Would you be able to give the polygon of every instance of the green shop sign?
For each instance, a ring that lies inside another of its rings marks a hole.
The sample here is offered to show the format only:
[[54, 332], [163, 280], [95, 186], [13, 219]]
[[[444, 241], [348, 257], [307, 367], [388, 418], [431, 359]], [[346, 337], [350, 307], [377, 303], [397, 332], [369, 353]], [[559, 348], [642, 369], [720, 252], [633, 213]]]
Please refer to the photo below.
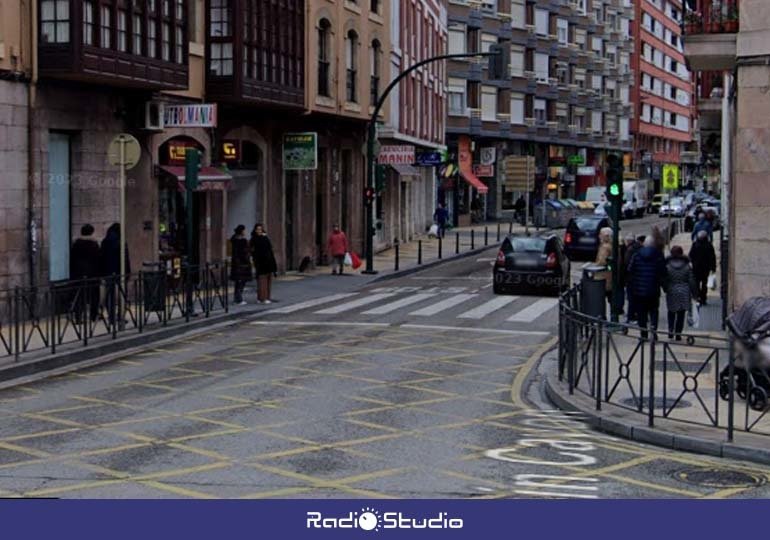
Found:
[[305, 132], [303, 133], [286, 133], [283, 137], [283, 164], [284, 170], [313, 170], [317, 169], [317, 133], [313, 132]]

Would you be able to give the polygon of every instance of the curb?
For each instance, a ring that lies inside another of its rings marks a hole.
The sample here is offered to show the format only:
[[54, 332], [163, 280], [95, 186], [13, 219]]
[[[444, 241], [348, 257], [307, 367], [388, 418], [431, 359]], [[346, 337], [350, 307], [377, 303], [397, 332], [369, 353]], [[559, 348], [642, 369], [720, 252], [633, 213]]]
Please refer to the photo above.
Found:
[[370, 283], [372, 283], [394, 279], [406, 276], [428, 269], [433, 268], [442, 264], [459, 260], [482, 253], [487, 250], [496, 247], [492, 244], [480, 247], [458, 254], [454, 254], [450, 256], [432, 260], [423, 264], [384, 274], [373, 279]]
[[[751, 462], [766, 465], [770, 464], [770, 451], [761, 448], [742, 446], [734, 443], [720, 442], [692, 436], [679, 434], [669, 431], [632, 424], [619, 419], [611, 419], [604, 416], [600, 412], [570, 400], [568, 396], [564, 396], [565, 389], [563, 384], [554, 379], [554, 375], [549, 368], [543, 375], [546, 396], [557, 408], [567, 411], [580, 413], [588, 424], [602, 432], [623, 438], [670, 449]], [[541, 363], [546, 359], [547, 353], [540, 358]]]

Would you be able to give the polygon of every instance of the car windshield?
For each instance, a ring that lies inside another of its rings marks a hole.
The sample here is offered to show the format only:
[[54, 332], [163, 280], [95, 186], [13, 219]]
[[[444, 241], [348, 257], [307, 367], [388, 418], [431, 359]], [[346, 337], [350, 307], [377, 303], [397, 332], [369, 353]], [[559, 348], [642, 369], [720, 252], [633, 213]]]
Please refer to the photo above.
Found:
[[681, 206], [683, 203], [683, 199], [681, 198], [672, 198], [669, 204], [671, 206]]
[[532, 252], [543, 253], [546, 242], [546, 239], [535, 237], [516, 237], [512, 239], [513, 250], [517, 252]]
[[593, 231], [597, 230], [600, 222], [600, 220], [588, 218], [575, 218], [574, 222], [577, 228], [581, 231]]

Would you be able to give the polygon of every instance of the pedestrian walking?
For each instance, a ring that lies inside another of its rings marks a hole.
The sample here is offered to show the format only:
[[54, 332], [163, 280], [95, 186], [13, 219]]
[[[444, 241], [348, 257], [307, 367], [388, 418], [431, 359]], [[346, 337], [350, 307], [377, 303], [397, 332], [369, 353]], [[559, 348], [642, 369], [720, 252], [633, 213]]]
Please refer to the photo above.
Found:
[[[106, 291], [106, 305], [109, 315], [110, 324], [114, 323], [115, 317], [115, 302], [120, 286], [121, 271], [120, 264], [121, 228], [120, 223], [113, 223], [108, 229], [105, 237], [102, 241], [100, 248], [100, 254], [99, 258], [101, 271], [101, 275], [105, 277]], [[128, 247], [126, 244], [125, 251], [125, 275], [131, 274], [131, 267]]]
[[277, 273], [277, 266], [271, 242], [262, 223], [257, 223], [253, 230], [250, 241], [250, 246], [257, 277], [257, 289], [258, 303], [269, 304], [273, 302], [271, 294], [272, 277]]
[[630, 276], [628, 271], [628, 267], [631, 259], [641, 246], [633, 235], [627, 235], [624, 240], [624, 244], [621, 247], [620, 262], [619, 260], [618, 270], [620, 274], [620, 282], [622, 289], [620, 294], [625, 295], [625, 299], [621, 296], [622, 301], [621, 305], [625, 305], [627, 300], [628, 306], [626, 312], [626, 323], [636, 320], [636, 313], [634, 309], [632, 298], [629, 291], [629, 280]]
[[[600, 244], [597, 252], [597, 256], [594, 264], [600, 266], [607, 267], [612, 254], [612, 229], [608, 227], [603, 227], [599, 233], [599, 238]], [[612, 303], [612, 274], [610, 269], [596, 274], [596, 279], [605, 279], [605, 289], [608, 302]]]
[[230, 277], [234, 282], [234, 296], [233, 300], [235, 305], [246, 305], [243, 295], [245, 284], [252, 279], [252, 273], [249, 240], [246, 237], [244, 225], [240, 224], [234, 229], [234, 233], [230, 239], [231, 247], [231, 264]]
[[656, 246], [655, 237], [651, 235], [645, 239], [643, 247], [638, 250], [631, 260], [628, 268], [630, 279], [630, 289], [637, 314], [638, 325], [645, 330], [640, 333], [643, 339], [648, 338], [648, 321], [654, 332], [658, 328], [658, 313], [661, 287], [666, 273], [666, 264], [662, 253]]
[[76, 320], [80, 323], [80, 318], [84, 311], [87, 302], [89, 309], [90, 321], [95, 321], [98, 315], [100, 298], [100, 285], [98, 279], [101, 275], [100, 270], [100, 247], [98, 242], [93, 238], [94, 228], [91, 224], [86, 224], [81, 227], [81, 235], [72, 245], [70, 255], [70, 279], [77, 280], [87, 280], [78, 284], [76, 294]]
[[448, 212], [443, 205], [439, 203], [434, 213], [433, 218], [434, 222], [438, 225], [438, 233], [441, 238], [444, 238], [445, 234], [446, 227], [448, 220]]
[[344, 269], [344, 262], [346, 254], [349, 249], [347, 237], [337, 224], [334, 224], [333, 229], [328, 238], [327, 243], [327, 250], [332, 259], [332, 275], [336, 274], [343, 275]]
[[519, 223], [524, 225], [526, 215], [525, 211], [527, 207], [526, 199], [521, 194], [514, 204], [514, 210], [515, 218]]
[[698, 237], [698, 233], [701, 231], [706, 231], [708, 238], [708, 242], [713, 242], [713, 225], [707, 218], [705, 213], [701, 212], [698, 216], [698, 221], [694, 224], [693, 229], [691, 236], [692, 241], [695, 242]]
[[668, 337], [677, 341], [681, 340], [686, 314], [692, 307], [692, 299], [695, 292], [695, 281], [689, 258], [685, 256], [681, 246], [672, 246], [670, 256], [666, 261], [666, 276], [664, 282], [664, 289], [666, 293], [666, 302], [668, 318]]
[[710, 272], [716, 272], [716, 254], [713, 245], [709, 239], [707, 230], [701, 229], [698, 233], [696, 239], [691, 248], [689, 254], [689, 258], [692, 264], [694, 277], [696, 282], [697, 300], [699, 304], [706, 305], [707, 301], [707, 285]]

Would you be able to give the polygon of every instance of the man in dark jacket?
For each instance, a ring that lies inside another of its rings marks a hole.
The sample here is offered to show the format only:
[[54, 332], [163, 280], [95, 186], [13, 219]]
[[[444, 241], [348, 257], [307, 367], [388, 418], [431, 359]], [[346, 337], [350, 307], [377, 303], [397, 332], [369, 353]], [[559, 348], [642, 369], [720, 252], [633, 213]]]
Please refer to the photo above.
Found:
[[636, 308], [631, 294], [630, 285], [630, 276], [629, 269], [630, 263], [633, 257], [641, 248], [645, 238], [637, 239], [632, 235], [628, 235], [625, 240], [624, 249], [621, 249], [621, 260], [622, 264], [620, 267], [622, 284], [625, 290], [628, 303], [626, 324], [637, 320]]
[[639, 326], [646, 330], [641, 332], [642, 338], [647, 338], [648, 318], [653, 330], [657, 330], [660, 293], [666, 273], [666, 264], [663, 254], [656, 246], [656, 241], [654, 235], [646, 238], [644, 245], [633, 257], [628, 268], [630, 290], [637, 312]]
[[93, 239], [94, 227], [88, 223], [81, 227], [81, 236], [73, 243], [70, 254], [70, 280], [86, 280], [76, 285], [76, 320], [79, 320], [87, 302], [89, 309], [90, 320], [95, 321], [98, 315], [100, 296], [100, 288], [98, 279], [100, 275], [100, 248], [98, 242]]
[[702, 229], [698, 233], [689, 253], [689, 257], [693, 267], [693, 271], [696, 282], [698, 301], [701, 305], [705, 305], [707, 300], [707, 285], [709, 274], [716, 271], [716, 256], [714, 248], [708, 237], [708, 231]]
[[[107, 233], [101, 244], [100, 251], [100, 256], [101, 274], [105, 277], [106, 293], [106, 305], [109, 316], [110, 323], [113, 324], [115, 320], [116, 300], [118, 287], [120, 282], [118, 278], [120, 274], [120, 263], [121, 227], [119, 223], [113, 223], [108, 229]], [[126, 244], [125, 251], [125, 276], [131, 273], [128, 249]], [[124, 320], [118, 315], [118, 321]]]

